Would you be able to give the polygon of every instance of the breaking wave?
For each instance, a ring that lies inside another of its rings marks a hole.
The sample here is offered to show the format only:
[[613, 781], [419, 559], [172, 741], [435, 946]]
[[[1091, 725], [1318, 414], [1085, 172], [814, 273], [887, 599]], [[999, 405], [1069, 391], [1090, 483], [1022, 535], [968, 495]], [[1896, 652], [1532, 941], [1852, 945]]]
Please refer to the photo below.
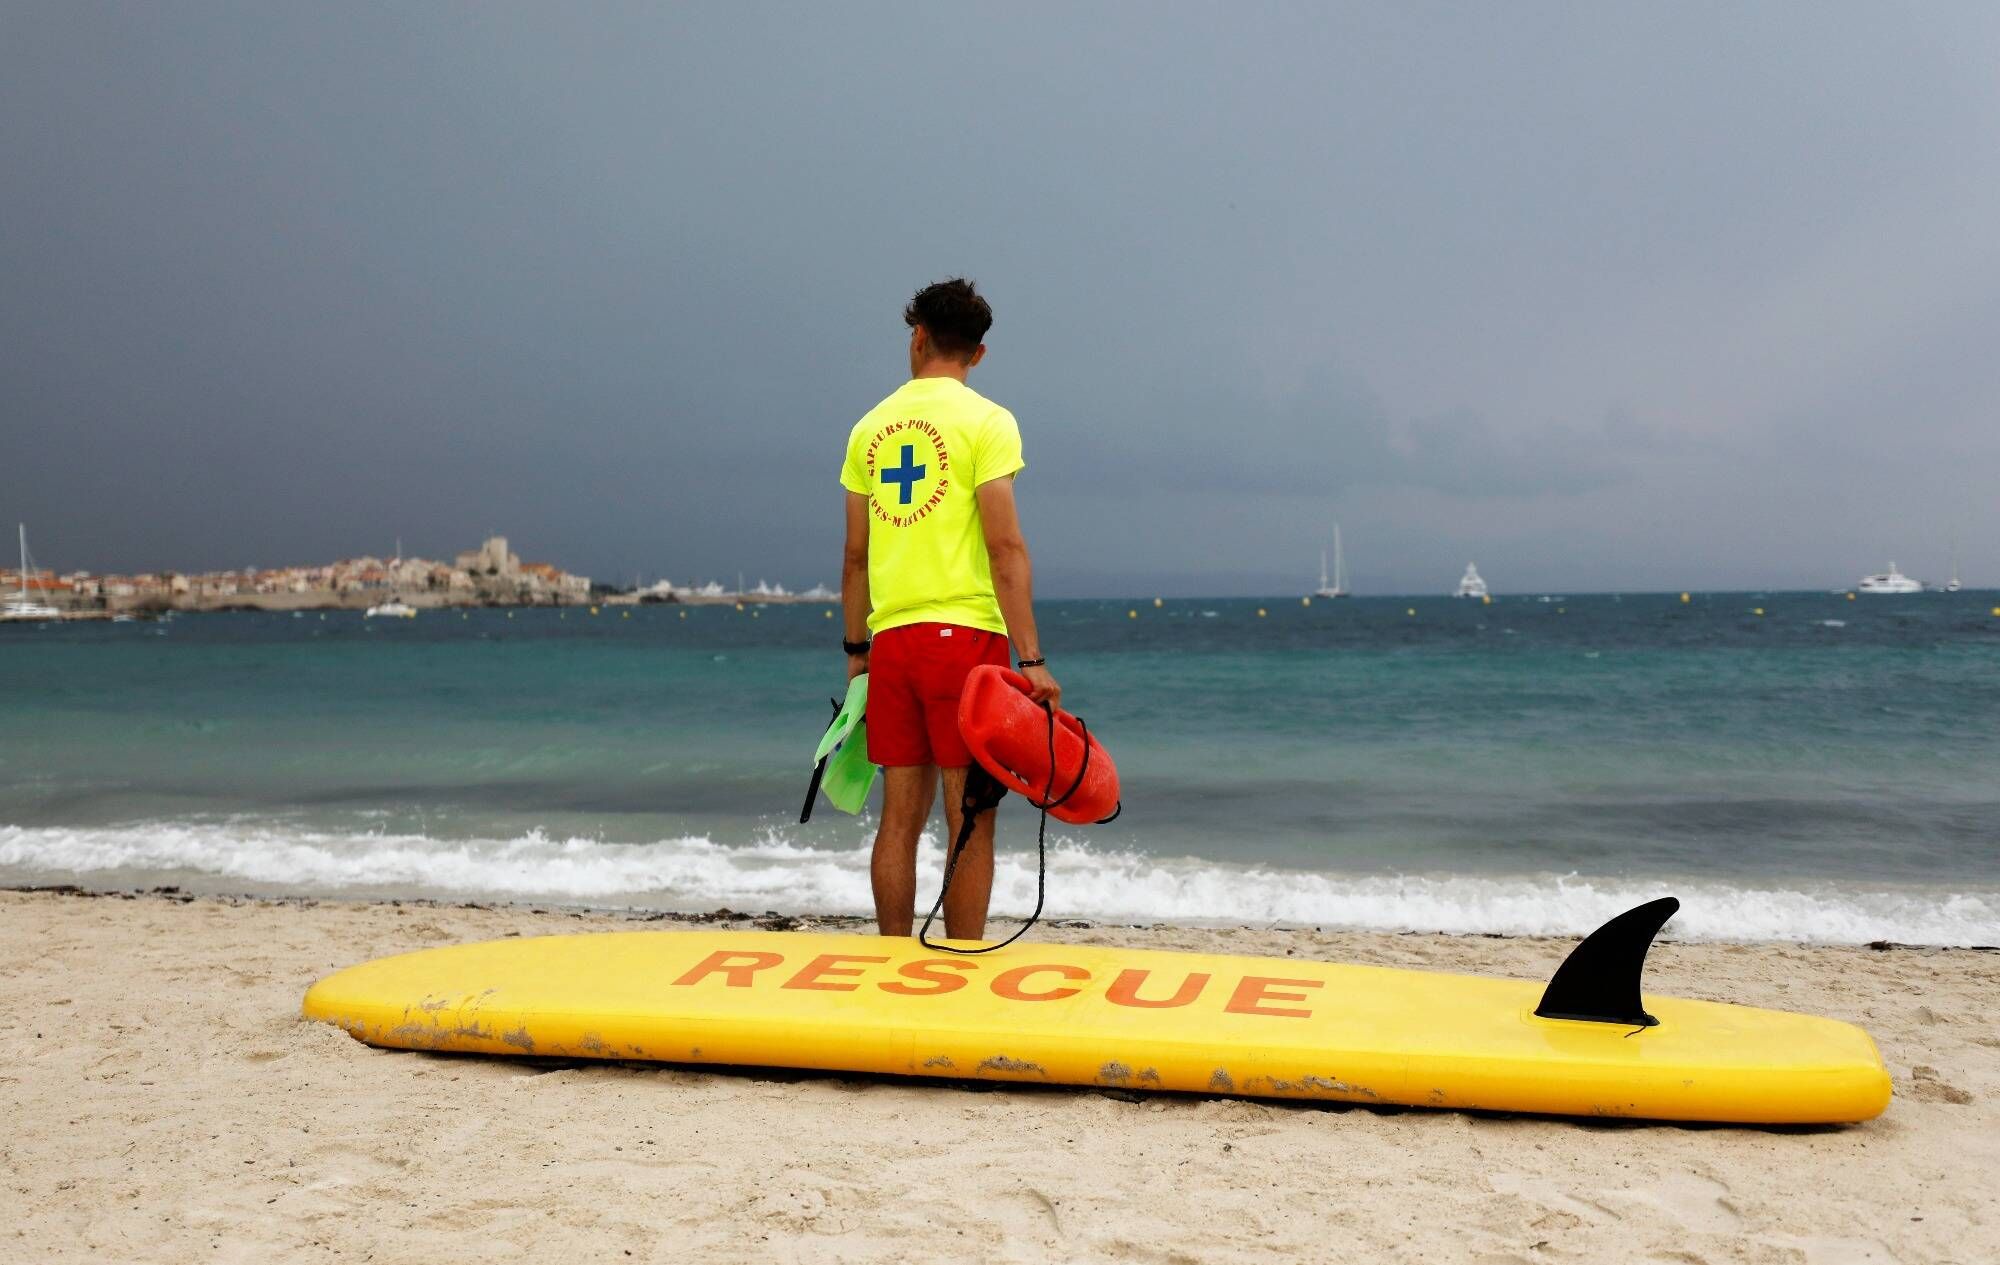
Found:
[[[867, 848], [806, 847], [773, 833], [752, 844], [732, 846], [693, 836], [637, 845], [530, 833], [510, 839], [445, 840], [410, 834], [317, 832], [296, 827], [237, 823], [149, 823], [99, 828], [0, 827], [0, 877], [11, 883], [81, 881], [101, 886], [176, 883], [205, 889], [297, 893], [532, 899], [687, 910], [726, 906], [757, 911], [865, 913], [871, 909]], [[1348, 875], [1094, 849], [1064, 840], [1050, 849], [1047, 916], [1126, 921], [1283, 924], [1374, 930], [1526, 935], [1582, 933], [1635, 903], [1671, 892], [1684, 902], [1666, 934], [1680, 939], [1960, 945], [2000, 943], [2000, 890], [1811, 885], [1798, 888], [1740, 886], [1707, 880], [1657, 881], [1553, 875]], [[1000, 857], [994, 892], [995, 914], [1023, 915], [1035, 905], [1034, 857], [1011, 852]], [[919, 854], [919, 891], [935, 892], [943, 848], [927, 835]]]

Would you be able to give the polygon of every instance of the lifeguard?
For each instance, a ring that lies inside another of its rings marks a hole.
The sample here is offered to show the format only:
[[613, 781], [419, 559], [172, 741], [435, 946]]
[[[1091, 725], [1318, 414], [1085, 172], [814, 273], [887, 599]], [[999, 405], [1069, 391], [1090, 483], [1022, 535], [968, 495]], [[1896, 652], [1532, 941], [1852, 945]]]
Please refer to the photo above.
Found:
[[[963, 791], [971, 756], [958, 729], [958, 702], [967, 674], [979, 664], [1008, 665], [1010, 643], [1034, 701], [1056, 703], [1062, 690], [1045, 665], [1032, 612], [1031, 566], [1014, 499], [1013, 478], [1024, 467], [1020, 434], [1012, 413], [968, 388], [967, 375], [982, 361], [993, 312], [969, 280], [953, 279], [924, 287], [907, 306], [909, 381], [867, 413], [850, 431], [841, 477], [845, 495], [845, 546], [841, 586], [848, 681], [867, 672], [867, 756], [884, 770], [883, 807], [870, 867], [878, 928], [883, 935], [908, 936], [914, 923], [916, 846], [942, 781], [950, 839], [959, 837]], [[942, 905], [948, 936], [976, 941], [983, 936], [993, 877], [993, 813], [979, 814]]]

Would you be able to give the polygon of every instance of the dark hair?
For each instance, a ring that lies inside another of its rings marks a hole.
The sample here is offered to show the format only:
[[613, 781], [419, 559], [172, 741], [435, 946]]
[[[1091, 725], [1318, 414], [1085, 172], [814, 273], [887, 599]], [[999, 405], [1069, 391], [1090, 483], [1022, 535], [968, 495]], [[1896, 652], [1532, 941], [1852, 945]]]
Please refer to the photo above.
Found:
[[991, 308], [969, 279], [954, 278], [931, 284], [918, 291], [906, 308], [904, 315], [906, 325], [923, 327], [928, 333], [932, 344], [939, 353], [957, 359], [968, 359], [982, 342], [993, 321]]

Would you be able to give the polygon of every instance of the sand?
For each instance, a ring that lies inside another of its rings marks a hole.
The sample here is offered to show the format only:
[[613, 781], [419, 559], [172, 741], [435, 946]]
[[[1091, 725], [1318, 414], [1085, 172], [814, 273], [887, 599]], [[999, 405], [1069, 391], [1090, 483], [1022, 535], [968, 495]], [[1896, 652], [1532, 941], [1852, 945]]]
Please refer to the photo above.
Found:
[[[2000, 953], [1664, 943], [1653, 952], [1648, 991], [1818, 1012], [1864, 1024], [1882, 1047], [1898, 1095], [1884, 1117], [1862, 1126], [1816, 1129], [1686, 1127], [797, 1074], [377, 1052], [297, 1015], [301, 993], [316, 976], [369, 957], [474, 938], [633, 927], [622, 915], [512, 909], [0, 892], [0, 1260], [438, 1261], [541, 1257], [649, 1261], [1421, 1260], [1443, 1262], [1975, 1262], [2000, 1257]], [[1301, 956], [1542, 978], [1570, 946], [1561, 940], [1065, 925], [1032, 933], [1049, 939]]]

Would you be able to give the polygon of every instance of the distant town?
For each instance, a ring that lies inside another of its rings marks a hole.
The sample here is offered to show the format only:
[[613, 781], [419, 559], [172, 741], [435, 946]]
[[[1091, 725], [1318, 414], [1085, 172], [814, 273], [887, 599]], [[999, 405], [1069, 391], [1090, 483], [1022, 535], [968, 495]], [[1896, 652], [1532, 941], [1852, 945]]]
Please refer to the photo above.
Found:
[[418, 557], [355, 557], [322, 565], [216, 571], [102, 575], [81, 571], [59, 574], [47, 569], [0, 568], [0, 597], [17, 597], [54, 608], [59, 617], [85, 618], [187, 611], [256, 610], [354, 610], [368, 612], [487, 606], [627, 605], [644, 603], [821, 602], [837, 600], [837, 594], [820, 585], [799, 594], [761, 580], [754, 586], [729, 588], [719, 581], [680, 586], [666, 580], [624, 589], [603, 585], [545, 562], [523, 562], [498, 535], [447, 563]]

